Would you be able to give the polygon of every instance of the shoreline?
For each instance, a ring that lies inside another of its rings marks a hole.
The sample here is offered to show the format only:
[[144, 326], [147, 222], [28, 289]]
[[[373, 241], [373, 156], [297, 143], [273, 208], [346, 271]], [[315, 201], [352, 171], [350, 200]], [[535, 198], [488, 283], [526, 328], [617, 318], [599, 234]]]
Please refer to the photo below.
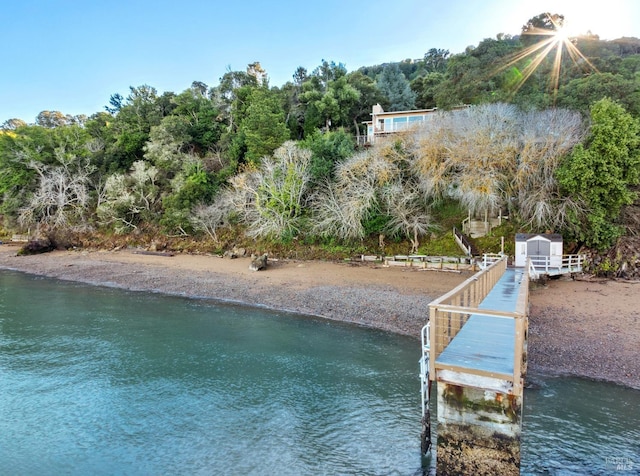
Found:
[[[412, 268], [386, 268], [373, 263], [270, 260], [266, 271], [249, 271], [249, 258], [228, 259], [212, 255], [150, 254], [131, 250], [111, 251], [61, 251], [29, 256], [17, 256], [18, 246], [0, 244], [0, 268], [88, 284], [110, 286], [127, 290], [155, 292], [192, 298], [210, 299], [225, 303], [260, 307], [338, 321], [419, 338], [421, 329], [428, 319], [428, 303], [471, 276], [470, 272], [450, 273]], [[604, 381], [640, 389], [640, 311], [635, 301], [640, 282], [576, 281], [564, 279], [550, 281], [545, 285], [534, 284], [530, 291], [528, 369], [553, 376], [572, 376]]]

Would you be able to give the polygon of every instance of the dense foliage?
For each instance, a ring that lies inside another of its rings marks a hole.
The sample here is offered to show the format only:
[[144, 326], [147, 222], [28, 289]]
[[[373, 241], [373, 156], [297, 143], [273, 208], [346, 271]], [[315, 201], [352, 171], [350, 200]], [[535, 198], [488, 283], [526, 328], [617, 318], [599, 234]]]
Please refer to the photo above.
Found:
[[[453, 201], [466, 213], [507, 211], [520, 231], [554, 231], [598, 249], [610, 246], [623, 231], [618, 221], [622, 208], [635, 200], [633, 188], [640, 181], [640, 146], [638, 142], [640, 109], [640, 40], [631, 37], [606, 42], [593, 35], [573, 39], [572, 43], [585, 57], [577, 62], [565, 53], [559, 62], [554, 50], [533, 67], [527, 48], [539, 40], [535, 28], [556, 28], [541, 15], [528, 21], [521, 36], [498, 35], [456, 55], [433, 47], [420, 60], [407, 60], [348, 71], [343, 64], [324, 60], [311, 72], [297, 67], [291, 81], [279, 87], [271, 86], [259, 62], [250, 64], [245, 71], [228, 71], [215, 87], [196, 81], [182, 93], [160, 93], [149, 85], [131, 87], [127, 98], [114, 93], [104, 111], [89, 116], [69, 116], [57, 111], [42, 111], [31, 125], [18, 118], [5, 121], [0, 132], [0, 213], [4, 230], [69, 230], [125, 233], [148, 227], [173, 235], [206, 235], [219, 243], [222, 229], [249, 237], [284, 242], [296, 239], [356, 241], [371, 237], [407, 241], [414, 252], [440, 228], [438, 208]], [[380, 146], [362, 149], [357, 142], [376, 102], [388, 110], [437, 107], [441, 112], [425, 127], [405, 133]], [[463, 104], [473, 107], [450, 112], [446, 110]]]

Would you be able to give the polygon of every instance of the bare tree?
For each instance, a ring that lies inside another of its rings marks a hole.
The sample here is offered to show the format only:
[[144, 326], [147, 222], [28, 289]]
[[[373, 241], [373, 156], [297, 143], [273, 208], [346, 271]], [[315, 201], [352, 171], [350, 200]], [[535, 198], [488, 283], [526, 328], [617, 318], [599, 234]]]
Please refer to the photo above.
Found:
[[202, 204], [195, 205], [190, 220], [195, 230], [203, 231], [216, 243], [220, 242], [217, 233], [219, 229], [227, 224], [227, 219], [229, 210], [218, 203], [208, 205]]
[[523, 115], [521, 141], [517, 165], [513, 176], [511, 196], [515, 199], [519, 215], [526, 223], [539, 229], [558, 230], [570, 223], [569, 216], [582, 214], [584, 206], [569, 197], [561, 195], [555, 173], [561, 162], [562, 158], [568, 154], [574, 146], [583, 140], [586, 132], [579, 113], [566, 110], [550, 109], [543, 111], [531, 112]]
[[437, 198], [447, 196], [455, 198], [472, 213], [494, 212], [502, 206], [515, 207], [523, 220], [534, 227], [548, 229], [559, 229], [568, 223], [567, 216], [581, 211], [580, 204], [561, 196], [554, 174], [562, 158], [584, 138], [584, 128], [578, 113], [556, 109], [525, 113], [510, 104], [488, 104], [459, 111], [442, 113], [416, 132], [416, 141], [411, 145], [413, 156], [412, 169], [424, 193]]
[[379, 189], [390, 180], [394, 179], [399, 172], [398, 165], [391, 158], [393, 154], [386, 154], [387, 149], [377, 148], [359, 153], [336, 166], [335, 175], [336, 179], [335, 183], [326, 184], [322, 191], [314, 196], [313, 208], [314, 212], [314, 231], [321, 236], [333, 236], [343, 239], [363, 238], [365, 233], [363, 223], [377, 203]]
[[382, 189], [382, 202], [385, 210], [390, 219], [386, 227], [385, 232], [390, 235], [403, 235], [408, 238], [412, 245], [411, 253], [417, 253], [419, 246], [419, 237], [425, 235], [436, 228], [432, 221], [428, 205], [421, 193], [418, 184], [414, 181], [397, 181]]
[[313, 197], [313, 213], [314, 217], [312, 230], [318, 235], [326, 237], [336, 237], [342, 239], [360, 239], [364, 237], [365, 233], [363, 222], [375, 202], [375, 188], [371, 182], [363, 181], [356, 181], [347, 186], [344, 182], [336, 183], [325, 183], [320, 192]]
[[448, 151], [450, 167], [454, 172], [452, 194], [466, 208], [473, 214], [486, 212], [493, 213], [500, 207], [511, 170], [515, 166], [518, 148], [518, 112], [515, 106], [503, 104], [488, 104], [475, 107], [453, 114], [452, 118], [453, 132], [446, 137], [445, 147]]
[[429, 212], [430, 197], [424, 194], [416, 178], [411, 172], [411, 156], [406, 146], [413, 140], [412, 135], [402, 135], [397, 141], [357, 154], [339, 165], [336, 170], [336, 181], [325, 186], [322, 192], [315, 197], [314, 204], [315, 231], [322, 236], [334, 236], [344, 239], [363, 238], [365, 233], [364, 221], [376, 210], [386, 216], [387, 220], [386, 226], [378, 231], [393, 235], [404, 235], [412, 242], [412, 252], [418, 251], [419, 237], [427, 233], [433, 227]]
[[[288, 236], [295, 235], [302, 231], [305, 209], [308, 197], [310, 178], [309, 168], [311, 157], [310, 151], [300, 148], [292, 141], [288, 141], [275, 151], [273, 157], [264, 157], [259, 168], [249, 168], [244, 172], [235, 176], [229, 181], [230, 187], [219, 196], [214, 205], [222, 211], [222, 215], [233, 213], [246, 225], [246, 232], [249, 237]], [[209, 213], [218, 220], [217, 212], [210, 210]], [[210, 221], [207, 225], [210, 231], [214, 225]]]
[[86, 219], [89, 203], [89, 190], [91, 183], [90, 177], [94, 170], [88, 159], [80, 159], [66, 155], [63, 150], [57, 150], [56, 155], [60, 164], [56, 166], [46, 165], [34, 160], [28, 161], [28, 166], [36, 171], [39, 179], [38, 186], [26, 205], [20, 211], [18, 220], [21, 225], [40, 224], [59, 229], [69, 228], [76, 229], [82, 229], [88, 226]]
[[127, 174], [116, 173], [108, 177], [101, 195], [101, 201], [97, 208], [98, 217], [106, 224], [116, 224], [116, 231], [121, 233], [132, 228], [136, 228], [141, 215], [153, 211], [159, 199], [159, 191], [156, 181], [158, 174], [158, 170], [144, 161], [135, 161], [132, 166], [131, 171]]

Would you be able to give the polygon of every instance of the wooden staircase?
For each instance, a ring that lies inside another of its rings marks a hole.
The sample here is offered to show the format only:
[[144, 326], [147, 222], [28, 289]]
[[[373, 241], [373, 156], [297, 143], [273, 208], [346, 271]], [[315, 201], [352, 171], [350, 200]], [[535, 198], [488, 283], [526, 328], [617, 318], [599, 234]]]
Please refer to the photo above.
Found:
[[472, 238], [476, 238], [488, 235], [491, 231], [494, 228], [501, 225], [503, 219], [508, 218], [501, 215], [501, 213], [496, 217], [490, 217], [485, 213], [484, 219], [473, 218], [469, 212], [469, 216], [462, 221], [462, 232]]
[[454, 226], [453, 231], [454, 238], [458, 244], [465, 254], [467, 256], [471, 257], [480, 255], [479, 251], [475, 245], [466, 235], [456, 228]]

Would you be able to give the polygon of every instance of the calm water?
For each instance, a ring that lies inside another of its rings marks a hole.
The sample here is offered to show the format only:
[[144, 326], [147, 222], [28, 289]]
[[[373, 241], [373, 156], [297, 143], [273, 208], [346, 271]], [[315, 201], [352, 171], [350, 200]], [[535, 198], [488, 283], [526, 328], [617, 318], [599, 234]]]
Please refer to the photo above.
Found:
[[[405, 337], [305, 317], [145, 293], [135, 293], [52, 280], [0, 270], [0, 474], [146, 474], [314, 475], [319, 474], [411, 475], [420, 473], [419, 342]], [[533, 387], [526, 391], [523, 445], [523, 474], [625, 474], [615, 471], [617, 462], [630, 462], [636, 471], [640, 466], [640, 392], [579, 379], [556, 379], [533, 376]]]

